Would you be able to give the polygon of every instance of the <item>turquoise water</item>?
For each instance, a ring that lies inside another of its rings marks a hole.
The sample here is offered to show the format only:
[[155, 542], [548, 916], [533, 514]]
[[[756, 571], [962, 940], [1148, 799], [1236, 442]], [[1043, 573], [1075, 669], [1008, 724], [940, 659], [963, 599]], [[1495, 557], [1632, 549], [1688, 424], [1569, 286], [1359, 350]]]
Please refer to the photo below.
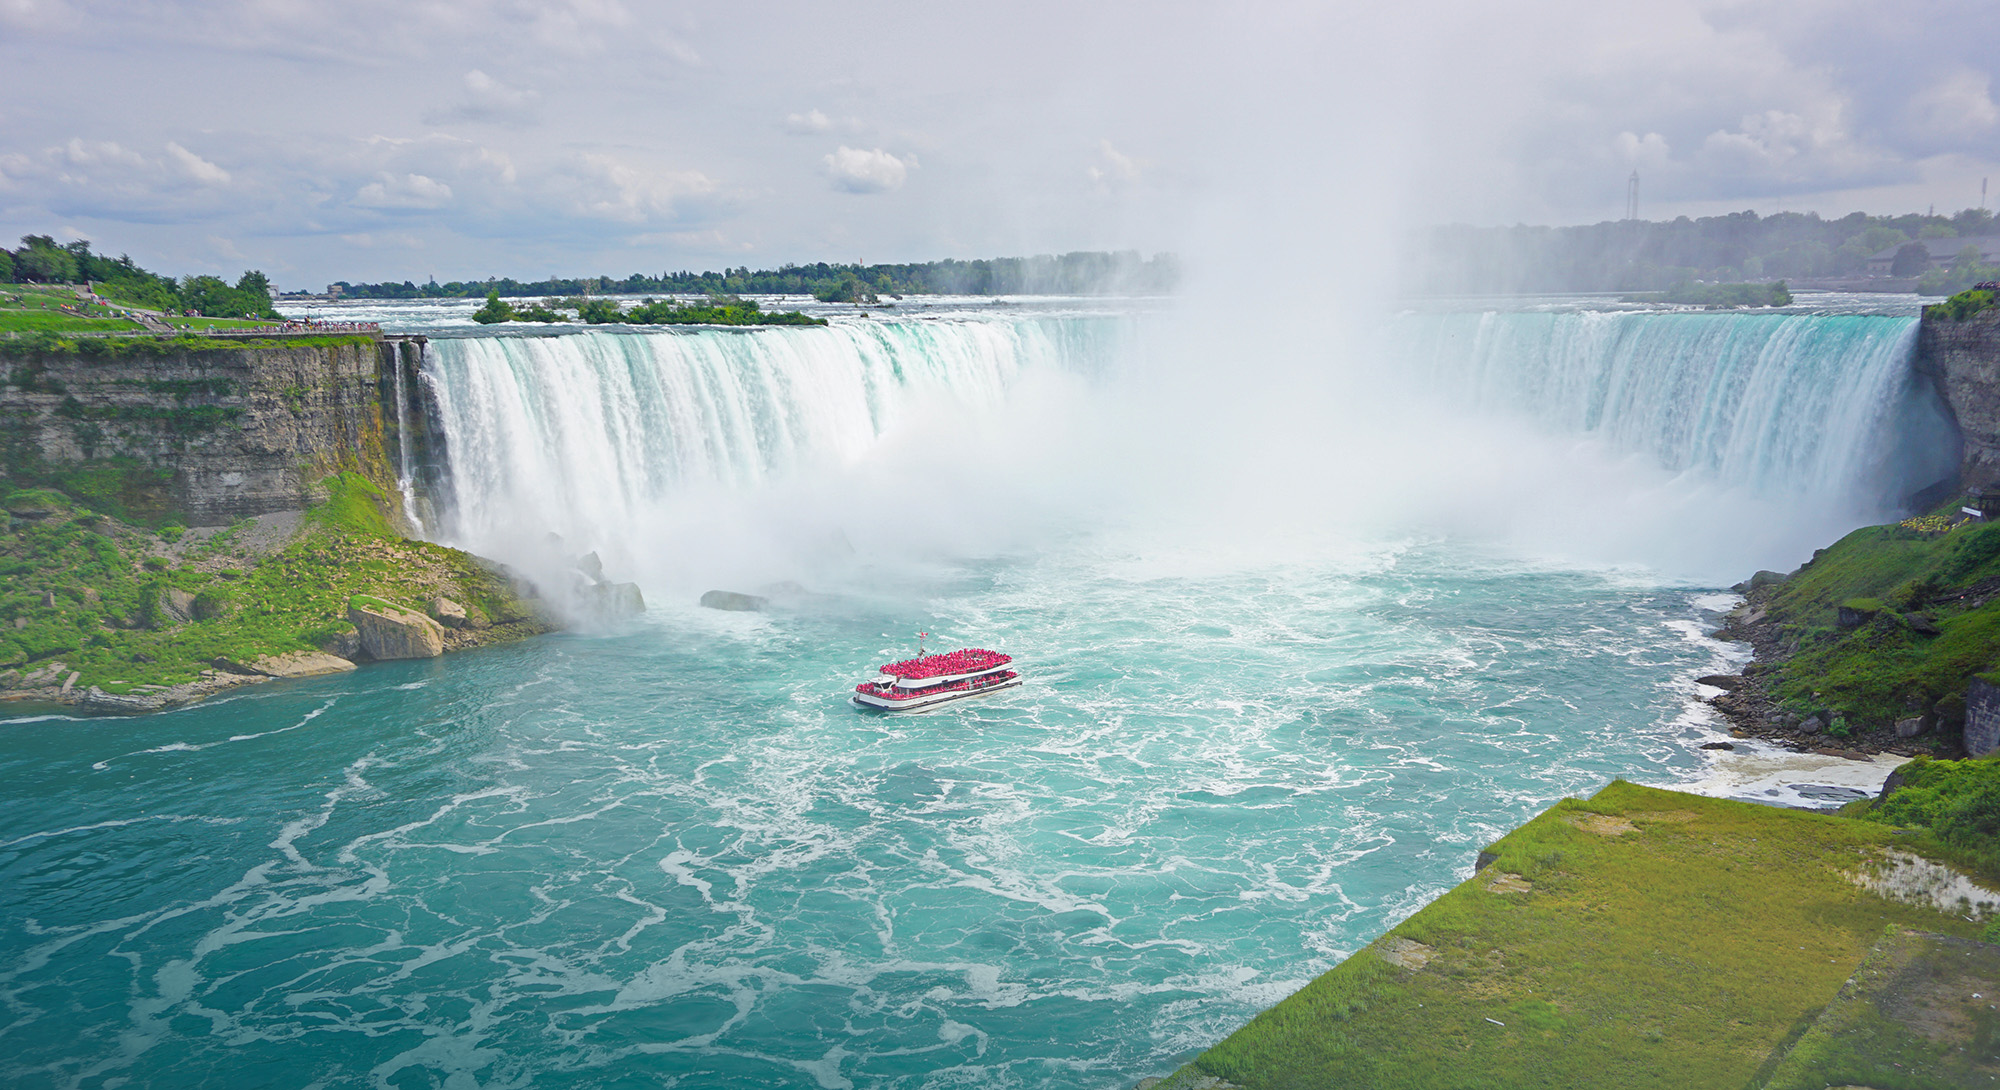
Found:
[[[1721, 665], [1692, 596], [1601, 573], [1551, 570], [1440, 541], [1387, 543], [1310, 565], [1163, 561], [1085, 535], [1036, 555], [944, 565], [897, 596], [831, 595], [789, 612], [729, 615], [666, 603], [620, 634], [573, 635], [258, 690], [171, 714], [128, 721], [16, 717], [0, 728], [0, 1082], [10, 1087], [1123, 1087], [1185, 1059], [1467, 875], [1477, 848], [1563, 794], [1593, 790], [1616, 774], [1663, 782], [1696, 774], [1703, 728], [1685, 714], [1691, 678]], [[1027, 665], [1026, 688], [917, 717], [878, 719], [846, 707], [841, 694], [872, 665], [907, 653], [913, 627], [1010, 651]]]

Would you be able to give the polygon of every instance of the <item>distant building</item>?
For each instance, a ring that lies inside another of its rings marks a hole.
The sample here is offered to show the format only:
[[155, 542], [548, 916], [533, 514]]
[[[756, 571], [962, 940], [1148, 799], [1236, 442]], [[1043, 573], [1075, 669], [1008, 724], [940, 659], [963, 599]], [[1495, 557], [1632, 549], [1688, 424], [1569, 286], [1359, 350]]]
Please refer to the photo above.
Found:
[[344, 292], [344, 285], [340, 284], [331, 284], [327, 286], [325, 294], [330, 298], [340, 298]]
[[[1965, 247], [1972, 246], [1979, 248], [1982, 264], [2000, 264], [2000, 234], [1940, 239], [1922, 239], [1915, 243], [1925, 249], [1929, 256], [1929, 264], [1925, 267], [1949, 267]], [[1870, 276], [1889, 276], [1897, 255], [1908, 242], [1882, 250], [1867, 259], [1867, 271]]]

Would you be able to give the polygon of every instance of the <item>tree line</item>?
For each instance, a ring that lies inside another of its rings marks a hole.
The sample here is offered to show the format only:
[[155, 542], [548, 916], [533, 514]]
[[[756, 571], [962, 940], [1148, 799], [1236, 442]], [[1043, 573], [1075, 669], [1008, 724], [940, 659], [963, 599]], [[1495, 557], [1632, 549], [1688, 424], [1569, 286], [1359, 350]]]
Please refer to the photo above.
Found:
[[1419, 239], [1407, 288], [1425, 293], [1472, 293], [1665, 290], [1690, 281], [1748, 281], [1865, 275], [1869, 258], [1893, 247], [1899, 250], [1892, 276], [1923, 274], [1929, 260], [1916, 243], [1924, 241], [1930, 253], [1951, 252], [1958, 256], [1919, 286], [1928, 293], [1947, 294], [1982, 278], [1975, 247], [1970, 264], [1950, 240], [1991, 234], [1995, 229], [1993, 212], [1971, 208], [1952, 215], [1871, 216], [1860, 212], [1829, 220], [1811, 212], [1761, 216], [1749, 211], [1722, 216], [1664, 221], [1625, 220], [1571, 227], [1517, 226], [1492, 228], [1457, 225], [1429, 229]]
[[604, 276], [523, 282], [508, 278], [440, 283], [336, 283], [343, 297], [386, 299], [474, 298], [496, 293], [503, 298], [608, 294], [716, 295], [777, 294], [812, 295], [824, 301], [871, 302], [884, 295], [958, 294], [969, 295], [1010, 295], [1158, 294], [1173, 291], [1181, 278], [1178, 260], [1168, 253], [1147, 258], [1135, 251], [1079, 252], [1029, 257], [871, 265], [818, 263], [752, 271], [748, 266], [703, 272], [636, 273], [623, 278]]
[[218, 276], [193, 274], [180, 279], [149, 272], [123, 254], [114, 259], [94, 252], [88, 239], [58, 244], [48, 235], [26, 235], [17, 250], [0, 249], [0, 283], [91, 284], [98, 295], [123, 304], [175, 314], [196, 314], [211, 317], [279, 320], [281, 316], [273, 309], [269, 279], [261, 271], [248, 270], [232, 285]]

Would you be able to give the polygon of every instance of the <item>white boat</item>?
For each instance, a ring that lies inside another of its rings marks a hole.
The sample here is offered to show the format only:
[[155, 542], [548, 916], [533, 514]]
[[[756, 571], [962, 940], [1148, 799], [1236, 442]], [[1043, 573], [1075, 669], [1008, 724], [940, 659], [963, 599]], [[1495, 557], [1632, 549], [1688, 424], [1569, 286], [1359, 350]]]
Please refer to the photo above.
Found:
[[927, 655], [880, 667], [885, 679], [857, 685], [851, 700], [856, 706], [888, 712], [917, 711], [1018, 686], [1022, 683], [1019, 673], [1011, 668], [1011, 656], [983, 649], [970, 648], [941, 654]]

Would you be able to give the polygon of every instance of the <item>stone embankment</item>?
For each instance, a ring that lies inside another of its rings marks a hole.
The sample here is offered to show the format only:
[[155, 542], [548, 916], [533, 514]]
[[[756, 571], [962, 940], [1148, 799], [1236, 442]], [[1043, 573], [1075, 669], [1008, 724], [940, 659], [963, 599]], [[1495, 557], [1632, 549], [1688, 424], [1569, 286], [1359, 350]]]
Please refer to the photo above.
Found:
[[1962, 443], [1959, 488], [1976, 497], [2000, 492], [2000, 307], [1991, 307], [1962, 320], [1925, 318], [1920, 325], [1915, 365], [1918, 372], [1932, 378], [1955, 420]]

